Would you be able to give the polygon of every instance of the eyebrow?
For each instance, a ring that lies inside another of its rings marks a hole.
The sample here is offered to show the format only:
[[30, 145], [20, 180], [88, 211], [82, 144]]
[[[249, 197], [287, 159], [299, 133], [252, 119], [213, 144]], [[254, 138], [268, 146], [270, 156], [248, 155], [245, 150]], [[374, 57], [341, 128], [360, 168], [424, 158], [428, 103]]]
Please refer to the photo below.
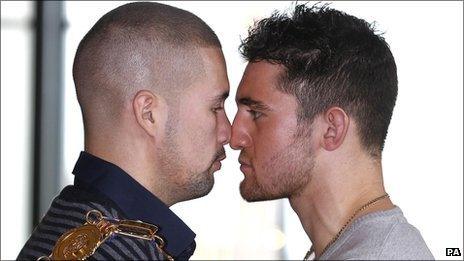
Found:
[[226, 91], [221, 94], [216, 96], [212, 99], [214, 103], [220, 103], [224, 101], [228, 98], [229, 94], [229, 91]]
[[245, 105], [255, 109], [267, 111], [271, 111], [271, 108], [262, 102], [260, 101], [258, 101], [248, 97], [244, 97], [239, 99], [238, 98], [237, 103], [240, 104]]

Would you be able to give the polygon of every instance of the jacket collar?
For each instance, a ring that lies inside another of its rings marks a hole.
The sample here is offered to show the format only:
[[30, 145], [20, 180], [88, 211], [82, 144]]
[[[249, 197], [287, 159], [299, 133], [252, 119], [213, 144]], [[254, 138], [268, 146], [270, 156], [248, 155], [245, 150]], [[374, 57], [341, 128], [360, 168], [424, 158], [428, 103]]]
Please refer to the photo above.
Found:
[[75, 176], [74, 185], [79, 186], [84, 186], [103, 194], [117, 205], [128, 219], [137, 220], [153, 224], [158, 226], [160, 235], [165, 239], [167, 252], [175, 257], [182, 253], [186, 249], [194, 243], [195, 233], [173, 212], [163, 202], [150, 192], [123, 170], [116, 165], [83, 151], [81, 153], [73, 171]]

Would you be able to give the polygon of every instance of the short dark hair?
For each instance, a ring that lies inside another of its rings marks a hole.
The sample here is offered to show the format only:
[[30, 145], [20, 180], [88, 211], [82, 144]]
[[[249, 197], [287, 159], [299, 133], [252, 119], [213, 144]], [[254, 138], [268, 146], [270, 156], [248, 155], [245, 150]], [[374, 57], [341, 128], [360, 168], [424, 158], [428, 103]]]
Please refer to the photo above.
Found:
[[135, 32], [148, 33], [150, 30], [156, 33], [156, 38], [165, 41], [178, 45], [195, 44], [201, 46], [213, 46], [222, 47], [215, 33], [205, 22], [195, 15], [185, 10], [163, 4], [151, 2], [133, 2], [118, 7], [110, 11], [100, 18], [82, 40], [77, 53], [79, 53], [79, 49], [85, 48], [86, 43], [92, 40], [92, 38], [105, 37], [105, 32], [111, 29], [111, 27], [117, 27], [126, 29], [126, 33], [130, 33], [135, 34]]
[[395, 61], [387, 43], [381, 34], [377, 34], [374, 25], [346, 13], [329, 8], [327, 4], [323, 5], [317, 4], [310, 6], [301, 4], [296, 6], [291, 15], [274, 12], [270, 17], [258, 21], [249, 31], [248, 37], [242, 41], [240, 48], [242, 55], [250, 62], [265, 61], [283, 65], [286, 69], [278, 86], [279, 90], [295, 96], [299, 104], [298, 117], [299, 126], [303, 122], [311, 123], [316, 116], [332, 106], [339, 106], [354, 118], [359, 128], [358, 132], [363, 146], [373, 156], [381, 156], [397, 95], [397, 75]]
[[178, 93], [183, 91], [181, 87], [187, 86], [197, 77], [203, 73], [203, 63], [199, 58], [200, 54], [199, 49], [205, 47], [221, 48], [220, 41], [214, 32], [202, 19], [187, 11], [164, 4], [149, 2], [135, 2], [120, 6], [110, 11], [100, 18], [84, 37], [81, 41], [76, 52], [73, 68], [73, 74], [76, 87], [77, 97], [82, 109], [84, 118], [84, 127], [94, 116], [106, 119], [110, 116], [117, 115], [122, 108], [121, 104], [134, 94], [139, 89], [152, 89], [167, 98], [172, 97], [178, 97]]

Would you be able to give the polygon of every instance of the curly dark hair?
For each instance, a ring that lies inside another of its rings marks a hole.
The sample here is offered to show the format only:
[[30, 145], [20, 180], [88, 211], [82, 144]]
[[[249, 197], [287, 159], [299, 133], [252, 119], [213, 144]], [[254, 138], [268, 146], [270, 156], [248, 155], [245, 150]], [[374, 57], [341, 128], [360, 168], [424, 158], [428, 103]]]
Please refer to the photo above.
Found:
[[376, 32], [375, 26], [363, 20], [320, 4], [309, 6], [305, 4], [297, 4], [290, 15], [276, 11], [269, 17], [256, 22], [249, 30], [247, 39], [242, 40], [240, 51], [247, 61], [252, 62], [264, 61], [283, 65], [287, 70], [281, 76], [278, 86], [279, 90], [295, 96], [299, 104], [298, 119], [299, 125], [308, 128], [316, 115], [322, 113], [332, 106], [338, 106], [345, 110], [347, 114], [355, 120], [359, 127], [358, 131], [363, 146], [373, 157], [380, 157], [384, 144], [396, 99], [398, 82], [395, 61], [384, 38]]

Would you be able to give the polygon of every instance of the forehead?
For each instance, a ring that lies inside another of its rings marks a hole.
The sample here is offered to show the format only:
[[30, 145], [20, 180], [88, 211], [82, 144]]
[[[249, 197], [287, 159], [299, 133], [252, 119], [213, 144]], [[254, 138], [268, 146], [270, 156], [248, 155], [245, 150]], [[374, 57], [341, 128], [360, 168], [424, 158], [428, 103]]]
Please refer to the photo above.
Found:
[[229, 92], [229, 84], [225, 60], [222, 52], [220, 48], [214, 47], [203, 47], [198, 50], [200, 60], [196, 62], [198, 62], [202, 68], [200, 75], [197, 76], [191, 90], [206, 98], [208, 98], [204, 96], [216, 96], [225, 92]]
[[267, 103], [268, 105], [277, 104], [283, 105], [287, 103], [295, 103], [296, 99], [292, 96], [278, 90], [279, 78], [285, 71], [285, 67], [282, 65], [274, 64], [264, 61], [260, 61], [258, 62], [250, 62], [247, 66], [237, 91], [236, 100], [238, 102], [242, 99], [247, 98]]

